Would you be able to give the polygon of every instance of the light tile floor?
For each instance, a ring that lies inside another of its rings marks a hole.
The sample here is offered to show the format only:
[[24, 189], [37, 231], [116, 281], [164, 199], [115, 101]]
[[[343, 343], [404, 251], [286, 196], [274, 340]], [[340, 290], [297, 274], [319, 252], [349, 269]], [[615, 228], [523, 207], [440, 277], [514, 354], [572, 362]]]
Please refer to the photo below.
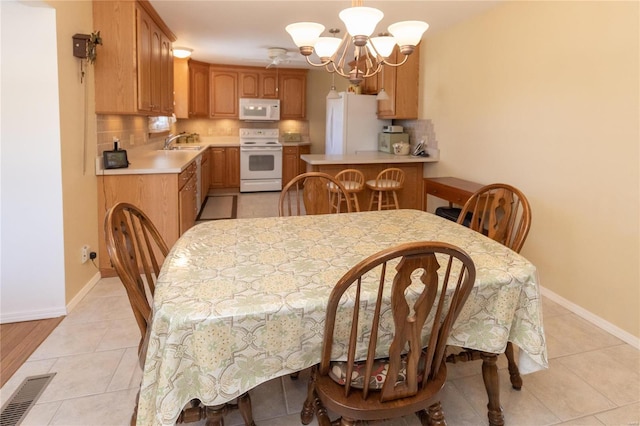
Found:
[[[5, 403], [26, 376], [56, 372], [55, 376], [25, 420], [23, 425], [128, 425], [141, 377], [137, 356], [137, 347], [140, 336], [123, 287], [117, 278], [107, 278], [100, 281], [73, 311], [69, 314], [0, 391], [1, 405]], [[521, 391], [511, 390], [504, 358], [500, 357], [501, 400], [507, 425], [640, 425], [640, 351], [596, 327], [555, 303], [544, 298], [543, 307], [550, 366], [547, 370], [523, 376], [524, 385]], [[442, 402], [449, 425], [488, 425], [486, 414], [486, 395], [481, 375], [481, 360], [468, 363], [449, 365], [449, 378], [442, 394]], [[259, 426], [300, 425], [299, 414], [305, 395], [308, 372], [303, 372], [297, 382], [285, 377], [267, 382], [251, 391], [254, 417]], [[277, 193], [240, 194], [238, 201], [238, 217], [277, 216]], [[417, 417], [409, 416], [399, 420], [384, 422], [385, 425], [418, 425]], [[227, 426], [243, 424], [235, 411], [224, 419]]]

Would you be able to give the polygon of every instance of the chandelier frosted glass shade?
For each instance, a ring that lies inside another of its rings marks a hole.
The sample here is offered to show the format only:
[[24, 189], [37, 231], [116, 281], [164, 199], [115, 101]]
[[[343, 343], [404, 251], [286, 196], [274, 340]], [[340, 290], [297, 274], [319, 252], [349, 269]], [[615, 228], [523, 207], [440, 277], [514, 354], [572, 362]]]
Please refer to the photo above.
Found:
[[404, 46], [411, 46], [411, 52], [419, 42], [423, 33], [427, 30], [429, 26], [426, 22], [418, 21], [403, 21], [390, 25], [388, 28], [389, 33], [394, 37], [396, 42], [401, 49], [401, 53]]
[[342, 10], [339, 14], [340, 19], [344, 22], [348, 33], [355, 37], [361, 36], [368, 37], [374, 32], [376, 26], [385, 15], [380, 10], [373, 8], [360, 6], [362, 7], [353, 7]]

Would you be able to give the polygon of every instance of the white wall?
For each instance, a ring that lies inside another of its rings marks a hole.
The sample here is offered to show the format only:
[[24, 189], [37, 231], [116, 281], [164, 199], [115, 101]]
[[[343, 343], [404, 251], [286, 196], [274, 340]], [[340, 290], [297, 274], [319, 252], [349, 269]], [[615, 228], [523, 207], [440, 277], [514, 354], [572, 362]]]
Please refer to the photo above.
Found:
[[0, 4], [0, 50], [1, 71], [0, 144], [0, 323], [52, 317], [66, 315], [62, 204], [59, 101], [55, 10], [45, 6], [33, 7], [14, 1], [2, 0]]
[[423, 118], [432, 119], [441, 154], [437, 175], [455, 176], [482, 183], [507, 182], [520, 188], [528, 197], [532, 207], [532, 229], [521, 253], [538, 267], [542, 285], [558, 298], [591, 315], [627, 341], [640, 343], [640, 205], [640, 131], [639, 2], [599, 2], [511, 1], [477, 17], [428, 38], [422, 57]]

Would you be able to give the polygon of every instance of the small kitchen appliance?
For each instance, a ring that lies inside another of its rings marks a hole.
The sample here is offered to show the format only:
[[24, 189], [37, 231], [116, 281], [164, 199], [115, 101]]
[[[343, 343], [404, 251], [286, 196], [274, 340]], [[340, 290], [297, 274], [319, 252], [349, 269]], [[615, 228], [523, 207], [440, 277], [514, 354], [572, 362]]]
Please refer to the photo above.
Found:
[[394, 144], [400, 143], [404, 143], [409, 144], [409, 135], [406, 133], [387, 133], [383, 132], [378, 134], [378, 151], [385, 152], [385, 153], [394, 154]]
[[385, 125], [387, 126], [383, 126], [383, 132], [386, 133], [403, 133], [403, 126], [393, 125]]
[[245, 98], [240, 98], [239, 103], [239, 119], [245, 121], [280, 121], [280, 99], [267, 99]]

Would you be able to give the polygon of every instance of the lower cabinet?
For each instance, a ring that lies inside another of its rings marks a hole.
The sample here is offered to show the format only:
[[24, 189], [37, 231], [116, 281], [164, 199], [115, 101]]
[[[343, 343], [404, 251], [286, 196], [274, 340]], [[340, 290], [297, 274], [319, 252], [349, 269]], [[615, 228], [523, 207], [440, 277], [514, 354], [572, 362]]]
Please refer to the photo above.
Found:
[[119, 202], [125, 202], [133, 204], [142, 210], [150, 218], [169, 247], [173, 245], [182, 233], [195, 224], [196, 212], [196, 164], [194, 160], [182, 173], [113, 175], [97, 175], [98, 187], [98, 219], [99, 235], [98, 259], [100, 272], [103, 277], [116, 275], [106, 250], [104, 235], [104, 221], [108, 209]]
[[180, 229], [180, 234], [182, 234], [194, 225], [198, 210], [197, 201], [197, 184], [196, 163], [194, 162], [179, 175], [179, 185], [178, 206]]
[[210, 150], [211, 174], [210, 187], [216, 189], [239, 188], [240, 184], [240, 151], [239, 147], [212, 147]]
[[209, 160], [210, 154], [210, 150], [208, 149], [202, 154], [201, 167], [201, 196], [200, 203], [203, 204], [206, 200], [210, 186], [211, 178], [211, 163]]
[[283, 160], [282, 181], [283, 187], [298, 175], [306, 172], [306, 163], [300, 159], [300, 155], [310, 153], [310, 145], [300, 145], [296, 146], [283, 146]]

